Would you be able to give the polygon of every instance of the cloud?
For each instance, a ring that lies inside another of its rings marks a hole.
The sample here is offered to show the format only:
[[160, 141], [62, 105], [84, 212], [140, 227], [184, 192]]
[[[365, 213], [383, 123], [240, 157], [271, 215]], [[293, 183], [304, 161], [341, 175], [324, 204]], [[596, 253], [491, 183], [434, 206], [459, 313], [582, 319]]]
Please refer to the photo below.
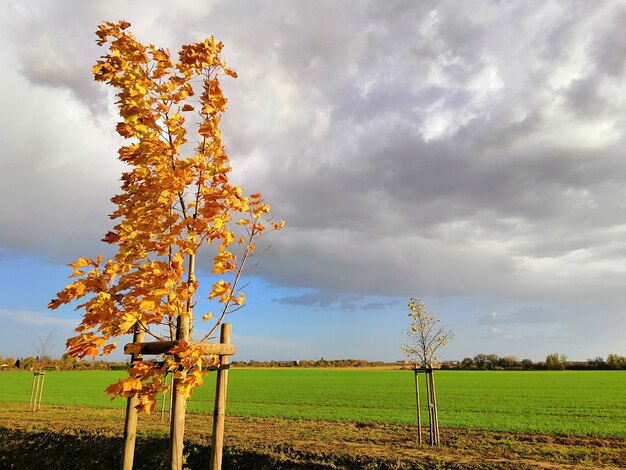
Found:
[[489, 330], [491, 338], [494, 338], [509, 341], [516, 340], [520, 340], [524, 339], [524, 335], [513, 331], [502, 330], [502, 329], [495, 327], [491, 327]]
[[0, 318], [2, 318], [6, 321], [10, 321], [14, 323], [20, 323], [37, 327], [42, 327], [46, 326], [55, 327], [60, 327], [65, 329], [70, 328], [72, 329], [78, 325], [78, 321], [75, 319], [65, 319], [56, 317], [50, 313], [46, 313], [29, 311], [17, 311], [2, 309], [0, 309]]
[[[497, 312], [492, 312], [491, 314], [482, 316], [478, 318], [477, 323], [483, 325], [542, 324], [560, 323], [566, 320], [566, 316], [561, 312], [549, 307], [525, 305], [512, 313], [498, 316]], [[493, 326], [492, 330], [498, 329]]]
[[[281, 300], [292, 304], [368, 308], [359, 296], [452, 296], [475, 295], [516, 302], [546, 302], [563, 308], [563, 315], [585, 324], [583, 312], [589, 305], [603, 304], [603, 314], [617, 318], [625, 300], [626, 258], [623, 217], [626, 194], [626, 168], [623, 164], [626, 116], [623, 22], [626, 12], [621, 2], [575, 3], [476, 2], [470, 15], [459, 15], [457, 2], [264, 2], [197, 2], [173, 10], [166, 2], [46, 3], [5, 6], [1, 47], [17, 66], [4, 74], [3, 103], [14, 112], [1, 114], [5, 138], [0, 165], [0, 195], [7, 203], [1, 215], [0, 246], [59, 261], [103, 251], [98, 241], [108, 227], [109, 199], [115, 192], [121, 167], [114, 158], [121, 139], [116, 137], [112, 93], [90, 82], [89, 70], [101, 52], [93, 44], [93, 31], [102, 19], [128, 18], [138, 38], [173, 48], [213, 33], [225, 43], [224, 55], [241, 77], [224, 83], [230, 106], [223, 119], [223, 134], [235, 168], [232, 178], [250, 192], [262, 191], [277, 217], [287, 219], [288, 228], [272, 237], [272, 252], [263, 258], [257, 274], [278, 285], [311, 289], [314, 293]], [[505, 316], [505, 322], [540, 320], [539, 312]]]
[[73, 319], [61, 318], [50, 313], [36, 311], [0, 309], [0, 322], [3, 334], [2, 347], [2, 355], [6, 357], [21, 357], [29, 355], [38, 355], [40, 343], [47, 340], [49, 352], [52, 357], [60, 357], [65, 351], [65, 339], [75, 335], [74, 329], [80, 321]]
[[239, 344], [251, 345], [258, 346], [266, 346], [274, 348], [285, 348], [287, 349], [297, 347], [295, 348], [300, 348], [301, 344], [282, 341], [279, 341], [267, 338], [250, 336], [234, 335], [233, 337], [235, 341]]
[[244, 360], [275, 360], [278, 358], [294, 358], [302, 356], [307, 356], [313, 353], [314, 349], [302, 343], [282, 341], [270, 338], [244, 335], [233, 335], [233, 341], [237, 346], [237, 358]]
[[397, 306], [397, 302], [388, 300], [382, 301], [371, 301], [372, 297], [360, 296], [347, 296], [334, 293], [327, 291], [315, 291], [297, 295], [278, 298], [272, 300], [280, 304], [310, 307], [323, 310], [331, 310], [336, 309], [348, 312], [363, 311], [384, 310], [388, 308]]

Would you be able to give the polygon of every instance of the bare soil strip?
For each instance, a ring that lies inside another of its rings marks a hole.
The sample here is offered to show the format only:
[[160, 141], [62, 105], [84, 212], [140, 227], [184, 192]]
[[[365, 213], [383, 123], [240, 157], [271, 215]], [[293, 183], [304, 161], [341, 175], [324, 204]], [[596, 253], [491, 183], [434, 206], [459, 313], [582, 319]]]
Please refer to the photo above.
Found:
[[[428, 469], [435, 468], [458, 469], [531, 469], [626, 468], [626, 440], [613, 438], [568, 437], [441, 428], [442, 446], [416, 445], [416, 430], [413, 426], [344, 422], [227, 417], [226, 425], [224, 469]], [[25, 404], [4, 404], [0, 411], [0, 469], [83, 469], [110, 469], [118, 466], [123, 424], [123, 410], [48, 406], [37, 412], [29, 412]], [[135, 465], [136, 469], [157, 469], [162, 467], [167, 449], [168, 424], [159, 420], [159, 413], [140, 417]], [[186, 453], [187, 469], [206, 468], [210, 453], [211, 415], [188, 414], [186, 430]]]

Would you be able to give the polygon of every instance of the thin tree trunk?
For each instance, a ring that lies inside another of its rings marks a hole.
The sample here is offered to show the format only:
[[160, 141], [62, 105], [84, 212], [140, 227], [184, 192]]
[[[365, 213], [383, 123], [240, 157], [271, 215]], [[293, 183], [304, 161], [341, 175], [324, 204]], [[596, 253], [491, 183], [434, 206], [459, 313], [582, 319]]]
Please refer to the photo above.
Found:
[[[121, 470], [132, 470], [133, 466], [135, 446], [137, 428], [138, 414], [136, 407], [139, 403], [137, 395], [127, 398], [124, 432], [124, 441], [121, 464]], [[133, 338], [133, 342], [144, 342], [144, 329], [137, 323], [134, 329]], [[143, 357], [139, 354], [131, 354], [131, 365]]]
[[[217, 372], [216, 395], [213, 422], [213, 432], [211, 462], [211, 470], [221, 470], [222, 464], [222, 460], [224, 433], [225, 414], [228, 376], [229, 356], [219, 356], [220, 360], [219, 368]], [[227, 323], [221, 325], [220, 343], [226, 344], [230, 344], [231, 338], [231, 325]]]
[[[181, 470], [182, 466], [183, 446], [186, 408], [186, 403], [187, 399], [185, 395], [179, 392], [179, 384], [182, 380], [173, 378], [173, 387], [174, 391], [172, 397], [170, 424], [170, 462], [172, 470]], [[179, 316], [178, 324], [177, 340], [188, 341], [188, 330], [189, 318], [187, 315]]]
[[[170, 424], [170, 444], [169, 453], [171, 470], [181, 470], [183, 462], [184, 434], [187, 396], [179, 392], [179, 385], [182, 380], [173, 378], [173, 387], [174, 391], [172, 397]], [[183, 314], [178, 316], [177, 322], [176, 340], [188, 342], [190, 339], [190, 330], [192, 310], [192, 302], [190, 298], [187, 307], [187, 311]], [[189, 255], [188, 276], [188, 282], [192, 281], [194, 277], [195, 263], [195, 255]]]

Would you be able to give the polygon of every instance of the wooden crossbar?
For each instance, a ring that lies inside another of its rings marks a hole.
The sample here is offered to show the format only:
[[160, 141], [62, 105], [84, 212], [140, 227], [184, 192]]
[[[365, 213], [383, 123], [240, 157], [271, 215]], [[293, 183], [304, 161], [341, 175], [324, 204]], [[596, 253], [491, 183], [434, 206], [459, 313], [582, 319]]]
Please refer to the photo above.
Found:
[[[124, 348], [124, 354], [158, 355], [167, 353], [173, 348], [178, 345], [182, 341], [163, 341], [161, 342], [137, 342], [126, 344]], [[236, 346], [232, 344], [214, 343], [193, 342], [192, 346], [202, 349], [203, 354], [213, 354], [225, 356], [235, 355], [236, 351]]]

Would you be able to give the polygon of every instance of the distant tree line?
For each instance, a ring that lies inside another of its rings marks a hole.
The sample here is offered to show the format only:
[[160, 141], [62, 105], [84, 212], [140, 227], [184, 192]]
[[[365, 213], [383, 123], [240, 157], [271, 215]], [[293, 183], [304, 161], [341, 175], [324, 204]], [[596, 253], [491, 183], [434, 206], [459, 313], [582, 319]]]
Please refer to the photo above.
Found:
[[621, 356], [617, 354], [609, 354], [605, 360], [603, 357], [598, 357], [581, 362], [573, 361], [569, 361], [566, 355], [557, 353], [549, 354], [544, 361], [535, 362], [530, 359], [524, 359], [520, 360], [513, 356], [505, 356], [501, 357], [495, 354], [484, 354], [480, 353], [472, 358], [467, 357], [460, 361], [447, 361], [442, 364], [442, 369], [485, 370], [602, 370], [615, 370], [626, 369], [626, 356]]
[[[49, 357], [40, 358], [31, 356], [23, 358], [4, 358], [0, 355], [0, 365], [5, 365], [4, 369], [11, 369], [32, 370], [39, 364], [43, 364], [44, 368], [49, 368], [57, 370], [124, 370], [128, 368], [128, 362], [99, 361], [89, 360], [79, 360], [65, 355], [58, 359], [53, 359]], [[315, 367], [366, 367], [397, 366], [399, 363], [386, 363], [382, 361], [372, 361], [357, 359], [350, 359], [328, 360], [321, 358], [319, 360], [265, 361], [258, 361], [253, 359], [249, 361], [231, 361], [231, 366], [236, 367], [298, 367], [310, 368]]]
[[381, 361], [370, 361], [359, 359], [348, 359], [328, 360], [321, 358], [318, 360], [304, 360], [282, 361], [258, 361], [253, 359], [248, 361], [231, 361], [231, 365], [235, 367], [288, 367], [301, 367], [305, 368], [320, 367], [370, 367], [393, 366], [397, 366], [399, 363], [388, 363]]
[[[548, 355], [544, 361], [535, 362], [530, 359], [519, 359], [513, 356], [505, 356], [501, 357], [495, 354], [484, 354], [480, 353], [472, 358], [467, 357], [460, 361], [445, 361], [441, 363], [441, 369], [474, 370], [626, 370], [626, 356], [615, 354], [609, 354], [606, 358], [598, 357], [581, 362], [569, 361], [567, 355], [555, 353]], [[20, 358], [5, 357], [0, 356], [0, 370], [23, 370], [32, 371], [36, 367], [41, 364], [46, 368], [58, 370], [125, 370], [129, 367], [127, 362], [80, 360], [65, 355], [60, 358], [54, 359], [47, 356], [42, 358], [31, 356]], [[321, 358], [317, 360], [269, 361], [234, 361], [230, 363], [234, 367], [249, 367], [282, 368], [298, 367], [303, 368], [328, 367], [392, 367], [405, 366], [403, 361], [392, 362], [372, 361], [357, 359], [348, 359], [328, 360]]]
[[0, 367], [7, 370], [24, 370], [31, 371], [37, 368], [60, 370], [126, 370], [129, 365], [125, 362], [85, 360], [81, 360], [64, 355], [60, 358], [54, 359], [48, 356], [41, 357], [37, 356], [31, 356], [20, 358], [5, 357], [0, 356]]

